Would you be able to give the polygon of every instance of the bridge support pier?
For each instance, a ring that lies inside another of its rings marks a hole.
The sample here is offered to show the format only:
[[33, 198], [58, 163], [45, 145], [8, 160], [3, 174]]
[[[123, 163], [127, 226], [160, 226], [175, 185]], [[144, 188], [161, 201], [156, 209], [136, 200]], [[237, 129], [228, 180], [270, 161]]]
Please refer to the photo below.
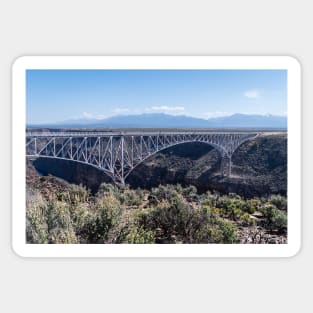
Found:
[[231, 156], [225, 155], [223, 155], [221, 159], [221, 176], [226, 177], [224, 176], [231, 177], [232, 171], [232, 163]]

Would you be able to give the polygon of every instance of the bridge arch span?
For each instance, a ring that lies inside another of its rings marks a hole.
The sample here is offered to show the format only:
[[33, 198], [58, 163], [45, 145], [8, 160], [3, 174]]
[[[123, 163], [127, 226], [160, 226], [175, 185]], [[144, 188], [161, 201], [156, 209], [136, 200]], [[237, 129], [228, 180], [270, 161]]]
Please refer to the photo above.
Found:
[[[150, 157], [163, 150], [180, 144], [198, 142], [204, 143], [213, 147], [220, 153], [222, 160], [227, 160], [228, 167], [226, 174], [231, 176], [231, 157], [234, 151], [244, 142], [257, 137], [258, 133], [231, 133], [219, 132], [215, 133], [211, 132], [178, 132], [164, 133], [157, 132], [151, 133], [128, 133], [124, 134], [116, 133], [70, 133], [67, 132], [63, 133], [32, 133], [26, 135], [26, 156], [42, 157], [74, 161], [92, 166], [103, 171], [115, 181], [125, 184], [125, 180], [136, 167]], [[226, 170], [221, 169], [224, 175]]]
[[209, 143], [201, 141], [187, 141], [185, 142], [176, 143], [170, 146], [166, 147], [154, 152], [147, 156], [139, 162], [136, 164], [134, 166], [125, 176], [124, 179], [126, 180], [129, 175], [140, 165], [144, 162], [158, 153], [176, 146], [181, 145], [188, 143], [200, 143], [211, 146], [212, 147], [219, 152], [221, 158], [227, 153], [222, 149], [216, 145]]

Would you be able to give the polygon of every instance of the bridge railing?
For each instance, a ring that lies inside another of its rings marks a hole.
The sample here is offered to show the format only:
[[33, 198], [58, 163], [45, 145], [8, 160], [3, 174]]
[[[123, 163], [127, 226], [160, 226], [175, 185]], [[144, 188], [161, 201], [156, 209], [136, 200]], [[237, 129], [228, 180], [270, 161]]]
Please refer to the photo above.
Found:
[[[125, 132], [119, 131], [121, 132], [26, 132], [26, 137], [90, 137], [113, 136], [145, 136], [168, 135], [190, 135], [223, 134], [230, 134], [234, 135], [239, 134], [250, 134], [255, 132], [241, 131], [236, 132], [228, 131], [191, 131], [169, 132], [168, 131], [164, 132], [160, 131], [156, 132], [149, 132], [145, 131], [141, 132]], [[257, 132], [254, 133], [257, 135]]]

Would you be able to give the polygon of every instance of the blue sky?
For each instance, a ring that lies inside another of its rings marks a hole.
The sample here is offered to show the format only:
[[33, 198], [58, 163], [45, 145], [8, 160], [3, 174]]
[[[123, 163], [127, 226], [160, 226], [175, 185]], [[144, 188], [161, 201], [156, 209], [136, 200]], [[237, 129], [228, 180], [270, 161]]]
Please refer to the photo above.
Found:
[[287, 115], [287, 70], [281, 70], [27, 70], [26, 89], [26, 107], [27, 123], [50, 123], [82, 118], [99, 119], [122, 114], [163, 113], [175, 115], [185, 115], [203, 118], [215, 117], [229, 115], [236, 113]]

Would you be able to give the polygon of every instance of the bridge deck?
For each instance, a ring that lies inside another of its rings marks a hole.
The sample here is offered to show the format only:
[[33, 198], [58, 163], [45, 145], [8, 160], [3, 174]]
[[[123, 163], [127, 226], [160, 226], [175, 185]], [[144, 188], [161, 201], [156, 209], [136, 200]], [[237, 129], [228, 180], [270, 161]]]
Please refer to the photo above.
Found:
[[207, 135], [205, 134], [214, 135], [212, 134], [220, 135], [225, 134], [229, 135], [258, 133], [259, 134], [264, 133], [259, 131], [245, 130], [240, 131], [123, 131], [105, 132], [101, 131], [93, 132], [81, 132], [83, 131], [77, 132], [35, 132], [29, 131], [31, 132], [26, 132], [26, 137], [91, 137], [114, 136], [150, 136], [163, 135], [161, 136], [168, 135]]

